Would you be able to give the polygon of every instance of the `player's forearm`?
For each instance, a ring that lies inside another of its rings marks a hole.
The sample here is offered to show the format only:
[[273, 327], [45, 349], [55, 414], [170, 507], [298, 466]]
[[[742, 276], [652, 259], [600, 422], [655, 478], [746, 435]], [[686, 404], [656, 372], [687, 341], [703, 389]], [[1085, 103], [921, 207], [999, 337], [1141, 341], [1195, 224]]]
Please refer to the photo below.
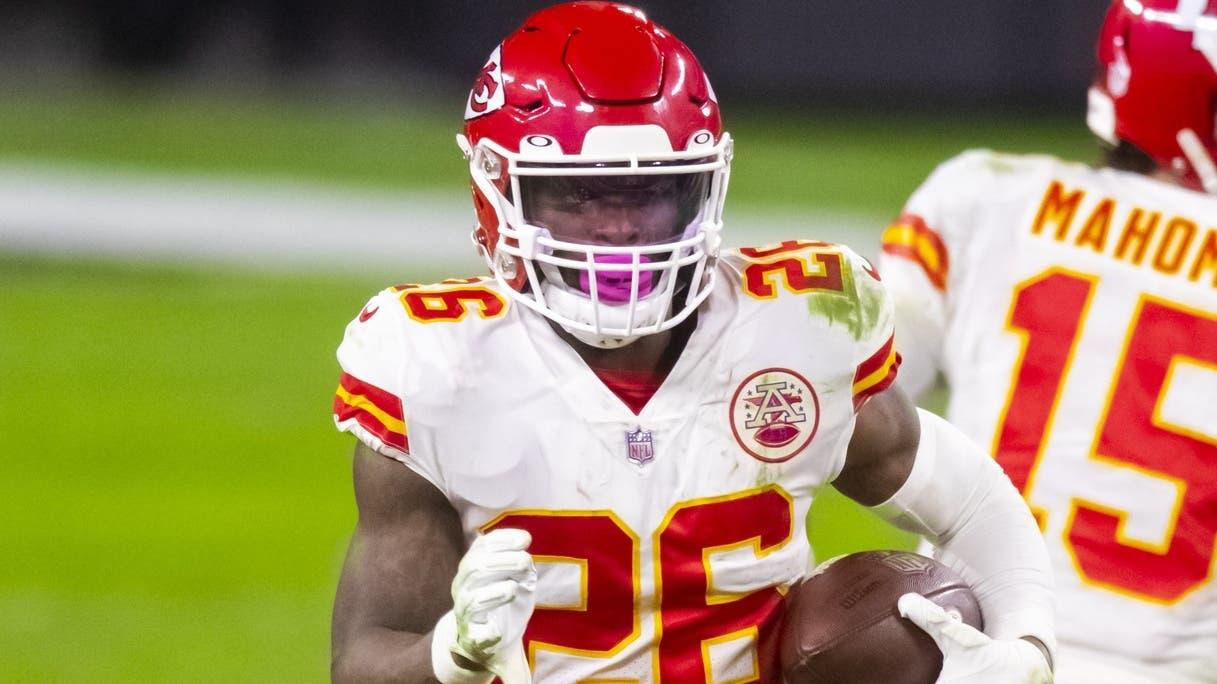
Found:
[[[1024, 502], [1002, 472], [999, 479], [990, 474], [987, 487], [978, 487], [959, 526], [929, 540], [940, 550], [940, 558], [967, 580], [979, 600], [986, 619], [986, 632], [997, 638], [1034, 636], [1050, 644], [1052, 630], [1053, 590], [1051, 571], [1040, 533]], [[997, 468], [991, 461], [986, 466]]]
[[879, 507], [879, 513], [901, 527], [924, 535], [942, 551], [942, 558], [967, 580], [980, 601], [985, 620], [985, 632], [996, 638], [1034, 637], [1053, 649], [1053, 587], [1049, 561], [1039, 530], [1021, 497], [995, 463], [959, 431], [930, 413], [919, 412], [922, 431], [917, 460], [906, 484], [889, 501]]
[[438, 682], [433, 672], [431, 648], [431, 634], [419, 634], [380, 628], [368, 628], [353, 636], [345, 643], [335, 649], [331, 665], [331, 679], [335, 684], [375, 682], [391, 682], [403, 684], [430, 684]]

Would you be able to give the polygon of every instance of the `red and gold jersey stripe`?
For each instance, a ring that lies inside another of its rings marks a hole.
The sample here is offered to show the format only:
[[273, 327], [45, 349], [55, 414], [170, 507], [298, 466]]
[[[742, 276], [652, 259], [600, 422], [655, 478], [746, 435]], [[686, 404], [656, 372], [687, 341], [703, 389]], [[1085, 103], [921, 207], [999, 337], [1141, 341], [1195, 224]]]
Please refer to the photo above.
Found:
[[870, 397], [888, 388], [895, 380], [901, 359], [894, 347], [894, 336], [890, 336], [885, 344], [870, 357], [861, 363], [856, 370], [852, 388], [855, 411]]
[[387, 445], [408, 453], [408, 440], [401, 400], [393, 394], [343, 372], [335, 395], [333, 410], [336, 419], [339, 423], [354, 419], [362, 427]]
[[927, 225], [923, 218], [915, 214], [905, 212], [882, 235], [882, 252], [906, 258], [921, 266], [931, 283], [940, 291], [945, 291], [949, 269], [949, 259], [946, 247], [939, 235]]

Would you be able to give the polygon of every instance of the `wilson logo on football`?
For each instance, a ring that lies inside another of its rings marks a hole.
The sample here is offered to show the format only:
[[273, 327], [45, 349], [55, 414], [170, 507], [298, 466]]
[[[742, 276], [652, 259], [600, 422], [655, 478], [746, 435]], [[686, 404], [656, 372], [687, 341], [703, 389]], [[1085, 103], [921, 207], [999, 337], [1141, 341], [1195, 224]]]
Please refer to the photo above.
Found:
[[471, 90], [465, 113], [465, 119], [468, 120], [499, 109], [505, 104], [505, 97], [502, 85], [502, 74], [501, 45], [494, 50], [478, 75]]
[[770, 368], [753, 373], [738, 386], [730, 404], [730, 420], [733, 433], [740, 446], [753, 457], [768, 463], [777, 463], [789, 460], [802, 451], [810, 443], [818, 428], [819, 418], [818, 398], [811, 384], [799, 374], [786, 369]]

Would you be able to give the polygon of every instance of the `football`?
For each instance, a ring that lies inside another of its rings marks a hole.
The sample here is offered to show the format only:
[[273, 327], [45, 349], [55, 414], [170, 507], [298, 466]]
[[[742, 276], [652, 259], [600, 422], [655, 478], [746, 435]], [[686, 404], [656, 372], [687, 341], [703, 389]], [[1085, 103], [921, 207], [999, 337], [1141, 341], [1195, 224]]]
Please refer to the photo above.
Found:
[[942, 655], [933, 640], [897, 611], [897, 598], [908, 592], [918, 592], [978, 629], [984, 628], [979, 604], [968, 585], [952, 570], [933, 559], [915, 553], [895, 551], [870, 551], [841, 556], [825, 562], [787, 594], [780, 655], [785, 684], [824, 684], [842, 682], [861, 684], [933, 684], [942, 668]]

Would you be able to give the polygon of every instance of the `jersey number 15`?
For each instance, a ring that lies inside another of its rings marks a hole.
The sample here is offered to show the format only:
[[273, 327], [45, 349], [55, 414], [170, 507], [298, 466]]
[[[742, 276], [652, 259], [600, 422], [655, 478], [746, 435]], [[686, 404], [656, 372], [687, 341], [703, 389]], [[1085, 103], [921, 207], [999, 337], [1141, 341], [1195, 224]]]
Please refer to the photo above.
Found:
[[[1123, 533], [1129, 513], [1076, 497], [1072, 499], [1063, 540], [1081, 576], [1090, 583], [1152, 602], [1175, 603], [1206, 582], [1212, 566], [1217, 525], [1217, 437], [1170, 421], [1163, 413], [1166, 394], [1178, 369], [1190, 366], [1205, 373], [1217, 370], [1217, 316], [1149, 295], [1141, 295], [1128, 328], [1110, 386], [1093, 388], [1108, 393], [1087, 458], [1114, 468], [1126, 468], [1173, 485], [1177, 494], [1169, 532], [1158, 545], [1134, 539]], [[1023, 349], [996, 436], [995, 455], [1016, 486], [1026, 494], [1040, 460], [1097, 282], [1095, 277], [1054, 267], [1017, 286], [1006, 327], [1023, 338]], [[1032, 507], [1043, 526], [1045, 512]]]

